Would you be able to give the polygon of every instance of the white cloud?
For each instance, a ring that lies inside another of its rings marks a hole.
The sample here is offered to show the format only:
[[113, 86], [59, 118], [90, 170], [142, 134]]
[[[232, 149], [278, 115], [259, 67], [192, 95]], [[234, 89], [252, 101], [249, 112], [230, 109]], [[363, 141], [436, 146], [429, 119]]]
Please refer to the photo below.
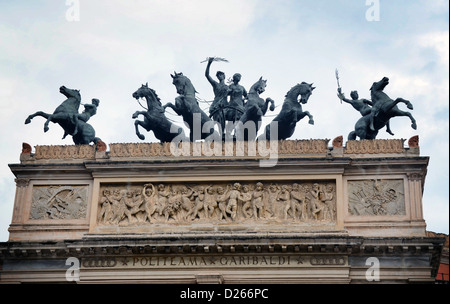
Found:
[[431, 47], [435, 49], [439, 56], [441, 63], [448, 68], [449, 62], [449, 31], [441, 31], [439, 32], [432, 32], [421, 35], [418, 38], [418, 44], [424, 47]]

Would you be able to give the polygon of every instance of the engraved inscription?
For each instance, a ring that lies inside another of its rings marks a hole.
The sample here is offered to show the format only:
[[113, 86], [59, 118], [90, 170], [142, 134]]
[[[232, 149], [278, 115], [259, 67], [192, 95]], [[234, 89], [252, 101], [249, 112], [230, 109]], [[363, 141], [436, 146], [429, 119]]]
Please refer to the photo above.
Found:
[[224, 255], [220, 256], [212, 255], [205, 256], [201, 255], [173, 256], [162, 256], [157, 255], [153, 256], [136, 256], [114, 257], [90, 257], [82, 259], [82, 268], [193, 268], [212, 267], [216, 268], [237, 267], [312, 267], [335, 266], [348, 266], [348, 260], [346, 256], [312, 256], [290, 255]]
[[150, 183], [125, 185], [106, 184], [101, 186], [99, 200], [99, 209], [97, 220], [100, 225], [115, 225], [126, 226], [140, 224], [163, 223], [173, 223], [210, 222], [221, 223], [263, 221], [326, 222], [334, 222], [336, 217], [336, 198], [335, 181], [284, 182], [265, 184], [261, 182], [247, 182], [195, 184], [190, 185], [166, 183], [154, 184]]
[[348, 211], [351, 215], [368, 216], [395, 215], [405, 215], [405, 205], [403, 180], [365, 180], [361, 181], [348, 181], [349, 197]]
[[33, 186], [32, 193], [32, 201], [29, 219], [79, 219], [86, 218], [86, 212], [88, 196], [88, 186], [85, 185], [81, 186], [46, 185], [48, 186]]

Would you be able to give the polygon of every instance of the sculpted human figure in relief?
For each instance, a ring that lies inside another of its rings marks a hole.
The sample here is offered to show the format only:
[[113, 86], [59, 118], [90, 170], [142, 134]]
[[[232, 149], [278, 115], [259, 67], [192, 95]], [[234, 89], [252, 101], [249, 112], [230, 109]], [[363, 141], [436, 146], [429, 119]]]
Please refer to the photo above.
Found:
[[[229, 223], [237, 222], [242, 223], [258, 221], [311, 223], [323, 221], [330, 222], [335, 221], [336, 215], [335, 189], [332, 183], [306, 182], [283, 182], [266, 185], [260, 182], [242, 184], [238, 182], [228, 183], [208, 183], [200, 183], [193, 185], [188, 185], [173, 183], [162, 183], [155, 186], [151, 182], [140, 185], [110, 186], [102, 188], [98, 203], [98, 210], [97, 219], [99, 224], [124, 226], [145, 224], [170, 223], [188, 224], [194, 222]], [[383, 190], [377, 194], [378, 200], [372, 205], [376, 212], [381, 213], [395, 210], [397, 204], [390, 201], [392, 197], [396, 198], [397, 192]]]
[[264, 202], [263, 198], [264, 192], [263, 185], [260, 181], [256, 184], [256, 188], [253, 193], [252, 208], [253, 206], [253, 215], [255, 219], [259, 218], [263, 218], [265, 216], [264, 207]]

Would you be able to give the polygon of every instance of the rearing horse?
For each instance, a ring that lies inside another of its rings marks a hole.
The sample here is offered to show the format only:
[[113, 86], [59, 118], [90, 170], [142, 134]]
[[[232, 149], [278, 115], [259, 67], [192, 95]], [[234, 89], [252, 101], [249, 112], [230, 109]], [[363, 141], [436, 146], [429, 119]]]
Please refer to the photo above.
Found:
[[[63, 139], [69, 134], [72, 135], [73, 142], [77, 145], [83, 145], [92, 143], [97, 144], [100, 140], [100, 138], [96, 137], [94, 128], [86, 122], [90, 117], [96, 113], [96, 107], [99, 101], [93, 98], [93, 104], [90, 108], [95, 107], [95, 111], [87, 111], [89, 105], [85, 105], [86, 109], [83, 113], [79, 114], [78, 110], [81, 103], [81, 97], [79, 90], [69, 89], [64, 86], [60, 86], [60, 92], [68, 98], [65, 101], [55, 109], [54, 113], [50, 114], [40, 111], [28, 116], [24, 124], [29, 124], [35, 116], [41, 116], [47, 119], [44, 125], [44, 132], [47, 132], [49, 129], [48, 125], [50, 121], [54, 123], [58, 123], [65, 131]], [[94, 100], [98, 102], [94, 104]]]
[[[305, 82], [296, 85], [289, 90], [285, 96], [285, 99], [280, 112], [272, 121], [271, 123], [266, 126], [264, 134], [261, 135], [261, 139], [272, 140], [283, 140], [293, 136], [297, 122], [307, 116], [309, 117], [309, 124], [314, 124], [313, 116], [307, 111], [303, 111], [301, 104], [306, 104], [314, 89], [316, 88]], [[275, 132], [275, 138], [271, 138], [271, 128], [275, 127], [276, 123], [278, 132]], [[300, 101], [296, 100], [300, 94]]]
[[148, 83], [143, 85], [131, 95], [137, 100], [141, 98], [145, 98], [147, 103], [147, 111], [137, 111], [131, 116], [134, 120], [140, 115], [144, 115], [144, 121], [136, 120], [134, 121], [136, 134], [141, 140], [145, 140], [145, 136], [139, 132], [138, 125], [149, 131], [153, 131], [156, 138], [160, 140], [161, 143], [166, 142], [170, 142], [177, 136], [182, 135], [184, 141], [185, 136], [182, 128], [175, 125], [171, 122], [168, 119], [164, 114], [164, 109], [159, 98], [154, 90], [148, 87]]
[[[248, 95], [248, 100], [244, 107], [244, 112], [237, 123], [235, 130], [235, 135], [236, 139], [241, 141], [243, 140], [248, 141], [256, 139], [256, 135], [260, 127], [261, 122], [263, 117], [266, 113], [268, 109], [268, 104], [271, 103], [270, 109], [272, 112], [275, 108], [274, 101], [270, 98], [263, 99], [258, 95], [264, 92], [267, 84], [267, 80], [263, 80], [261, 76], [260, 78], [250, 89]], [[253, 124], [249, 126], [247, 122], [253, 122]], [[249, 127], [253, 128], [254, 125], [255, 131], [249, 129]]]
[[29, 115], [24, 124], [29, 124], [34, 117], [39, 116], [46, 118], [46, 121], [44, 125], [44, 132], [46, 132], [50, 129], [48, 128], [49, 122], [57, 123], [65, 130], [65, 135], [69, 134], [73, 135], [77, 129], [77, 117], [79, 108], [81, 101], [81, 96], [79, 90], [71, 89], [61, 86], [59, 90], [61, 94], [65, 95], [67, 98], [62, 104], [57, 107], [53, 113], [54, 114], [49, 114], [42, 111], [39, 111], [31, 115]]
[[398, 103], [404, 103], [408, 109], [413, 109], [413, 106], [410, 101], [400, 98], [393, 100], [385, 93], [383, 91], [385, 87], [389, 84], [389, 78], [383, 77], [380, 81], [374, 82], [370, 89], [371, 93], [371, 99], [374, 105], [370, 114], [361, 117], [355, 124], [355, 130], [349, 133], [348, 140], [355, 140], [358, 136], [361, 140], [368, 139], [375, 139], [379, 130], [383, 128], [389, 121], [392, 117], [401, 116], [408, 116], [411, 121], [411, 126], [413, 129], [417, 129], [416, 121], [410, 112], [400, 110], [397, 106]]
[[[164, 109], [168, 107], [172, 108], [176, 114], [182, 116], [185, 123], [189, 126], [190, 132], [190, 141], [204, 139], [213, 140], [211, 139], [221, 138], [219, 134], [214, 130], [214, 123], [202, 109], [201, 109], [195, 96], [196, 91], [189, 78], [180, 73], [175, 73], [175, 75], [171, 75], [179, 96], [175, 98], [175, 104], [169, 103], [163, 106]], [[203, 130], [204, 125], [208, 130]], [[195, 133], [201, 133], [199, 134], [193, 134]]]

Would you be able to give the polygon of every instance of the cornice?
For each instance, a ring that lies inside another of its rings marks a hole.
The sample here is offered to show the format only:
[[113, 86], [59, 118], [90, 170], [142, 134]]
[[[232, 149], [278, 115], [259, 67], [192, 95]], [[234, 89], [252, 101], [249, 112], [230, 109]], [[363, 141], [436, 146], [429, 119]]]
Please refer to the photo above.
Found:
[[78, 257], [107, 256], [121, 256], [145, 254], [208, 254], [269, 253], [321, 254], [370, 255], [422, 255], [427, 254], [440, 255], [445, 239], [437, 237], [385, 238], [368, 238], [344, 236], [299, 237], [286, 236], [258, 237], [247, 235], [249, 236], [205, 237], [198, 236], [192, 237], [167, 236], [163, 239], [150, 237], [140, 238], [132, 237], [94, 238], [74, 241], [54, 242], [10, 242], [0, 243], [0, 255], [1, 259], [18, 258], [61, 258], [73, 256]]

